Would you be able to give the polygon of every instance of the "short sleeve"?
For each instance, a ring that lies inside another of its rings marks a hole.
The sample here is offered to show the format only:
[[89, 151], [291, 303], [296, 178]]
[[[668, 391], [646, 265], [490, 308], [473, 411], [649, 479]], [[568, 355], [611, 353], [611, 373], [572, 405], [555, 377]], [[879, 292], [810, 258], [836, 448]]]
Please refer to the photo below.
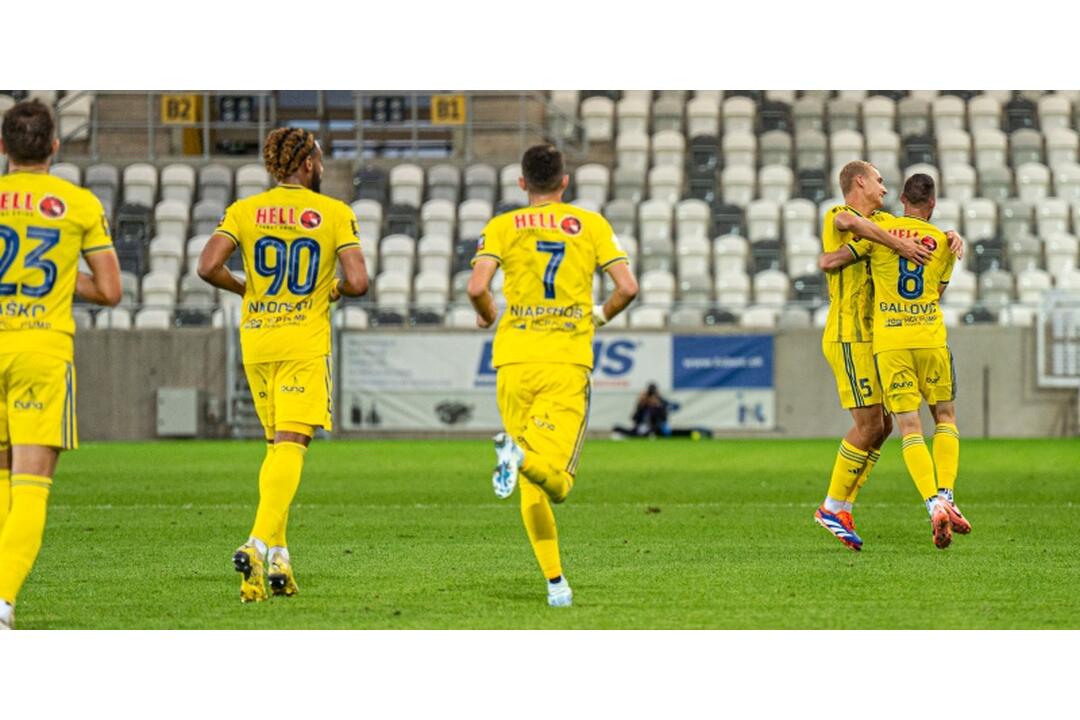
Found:
[[605, 218], [598, 216], [598, 233], [596, 237], [596, 263], [600, 269], [605, 270], [611, 266], [619, 263], [629, 261], [628, 255], [620, 243], [610, 224]]
[[497, 228], [496, 219], [492, 218], [486, 225], [477, 241], [477, 245], [476, 252], [470, 263], [471, 266], [475, 264], [476, 260], [483, 257], [490, 257], [500, 264], [502, 263], [502, 238]]
[[111, 249], [113, 245], [107, 216], [99, 200], [94, 196], [87, 193], [91, 201], [86, 224], [84, 228], [81, 250], [84, 256]]
[[238, 203], [233, 203], [226, 211], [215, 231], [215, 235], [219, 233], [228, 236], [238, 247], [240, 244], [239, 213]]
[[341, 218], [336, 232], [335, 243], [335, 251], [339, 253], [344, 250], [351, 248], [361, 248], [358, 224], [354, 211], [350, 207], [342, 205]]
[[[955, 265], [956, 258], [955, 254], [948, 250], [944, 259], [943, 258], [944, 265], [940, 281], [941, 284], [947, 284], [950, 282], [952, 273]], [[942, 237], [939, 241], [943, 243], [947, 246], [947, 239]]]
[[853, 256], [853, 260], [859, 260], [868, 257], [873, 251], [874, 243], [867, 239], [860, 238], [848, 243], [846, 246]]

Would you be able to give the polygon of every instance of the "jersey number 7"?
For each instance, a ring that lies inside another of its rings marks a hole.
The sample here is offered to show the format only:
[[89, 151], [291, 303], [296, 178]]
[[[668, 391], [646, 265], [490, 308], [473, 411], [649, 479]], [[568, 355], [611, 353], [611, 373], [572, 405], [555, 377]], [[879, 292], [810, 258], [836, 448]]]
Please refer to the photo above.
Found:
[[545, 299], [551, 300], [556, 298], [555, 285], [555, 277], [561, 263], [565, 257], [565, 253], [566, 243], [561, 241], [542, 241], [537, 241], [537, 251], [543, 253], [550, 253], [552, 256], [547, 265], [543, 276], [544, 294]]

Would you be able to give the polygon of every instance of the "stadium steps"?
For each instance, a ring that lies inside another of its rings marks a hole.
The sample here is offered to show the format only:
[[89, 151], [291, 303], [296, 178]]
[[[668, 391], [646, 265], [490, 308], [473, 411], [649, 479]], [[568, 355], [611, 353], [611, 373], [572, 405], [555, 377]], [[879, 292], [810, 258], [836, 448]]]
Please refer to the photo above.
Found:
[[[99, 132], [97, 149], [101, 157], [113, 160], [131, 158], [143, 161], [149, 154], [150, 147], [146, 124], [149, 114], [153, 113], [152, 120], [159, 121], [160, 105], [148, 104], [146, 93], [102, 93], [97, 96], [97, 117], [104, 125]], [[154, 149], [157, 156], [180, 155], [182, 148], [182, 130], [156, 131], [154, 139]], [[108, 126], [112, 123], [127, 123], [130, 127], [121, 128]]]

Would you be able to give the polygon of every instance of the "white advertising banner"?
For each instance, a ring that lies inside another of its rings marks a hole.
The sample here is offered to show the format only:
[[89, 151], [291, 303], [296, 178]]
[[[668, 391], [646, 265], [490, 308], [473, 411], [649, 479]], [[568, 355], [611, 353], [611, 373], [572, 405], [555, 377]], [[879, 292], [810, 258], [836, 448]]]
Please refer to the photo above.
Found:
[[[601, 430], [629, 423], [639, 393], [650, 383], [656, 383], [663, 395], [676, 404], [670, 418], [671, 426], [758, 430], [774, 427], [771, 336], [675, 336], [667, 334], [604, 333], [595, 339], [590, 429]], [[496, 431], [502, 427], [494, 393], [496, 373], [491, 364], [492, 339], [487, 334], [344, 332], [336, 361], [340, 367], [339, 424], [345, 430], [444, 431], [466, 430]]]

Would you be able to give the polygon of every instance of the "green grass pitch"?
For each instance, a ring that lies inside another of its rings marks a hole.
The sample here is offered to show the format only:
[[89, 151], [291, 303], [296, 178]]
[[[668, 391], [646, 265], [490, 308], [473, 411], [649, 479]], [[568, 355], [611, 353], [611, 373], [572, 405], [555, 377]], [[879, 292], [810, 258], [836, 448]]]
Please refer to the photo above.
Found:
[[519, 519], [517, 497], [499, 502], [490, 491], [491, 446], [482, 441], [317, 441], [309, 452], [302, 484], [290, 518], [289, 538], [301, 594], [242, 606], [230, 553], [245, 539], [255, 513], [260, 442], [167, 442], [140, 444], [91, 444], [62, 458], [51, 499], [44, 547], [18, 603], [19, 628], [940, 628], [1080, 628], [1080, 474], [1080, 443], [1075, 440], [998, 441], [963, 440], [957, 499], [975, 529], [943, 552], [932, 547], [928, 520], [892, 439], [861, 497], [854, 514], [866, 545], [862, 553], [849, 552], [811, 520], [824, 492], [837, 441], [588, 441], [575, 488], [566, 504], [556, 509], [565, 569], [575, 591], [574, 608], [547, 608], [544, 587]]

